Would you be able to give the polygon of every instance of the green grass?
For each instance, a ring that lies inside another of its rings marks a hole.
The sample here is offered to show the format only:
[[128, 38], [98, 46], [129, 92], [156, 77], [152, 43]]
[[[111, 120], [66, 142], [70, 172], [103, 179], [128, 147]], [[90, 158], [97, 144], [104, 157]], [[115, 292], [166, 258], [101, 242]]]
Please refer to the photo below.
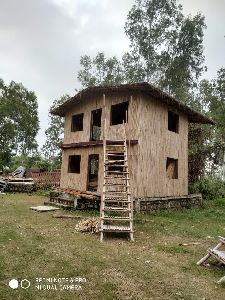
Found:
[[[100, 244], [99, 235], [91, 234], [84, 234], [75, 232], [75, 226], [79, 219], [64, 219], [52, 218], [53, 212], [39, 213], [29, 210], [30, 206], [43, 204], [46, 198], [37, 195], [17, 194], [8, 194], [0, 198], [0, 299], [40, 300], [51, 299], [94, 299], [126, 299], [183, 299], [187, 300], [204, 299], [225, 299], [225, 287], [216, 284], [217, 280], [225, 274], [225, 268], [214, 265], [210, 268], [197, 267], [195, 263], [205, 252], [207, 248], [216, 245], [218, 235], [225, 235], [225, 199], [205, 202], [205, 207], [201, 209], [186, 210], [181, 212], [170, 212], [166, 211], [156, 214], [139, 214], [135, 216], [135, 243], [122, 238], [109, 238]], [[37, 277], [85, 277], [87, 281], [81, 291], [38, 291], [35, 287]], [[31, 281], [31, 286], [28, 290], [18, 289], [12, 290], [7, 285], [8, 281], [13, 278], [20, 280], [25, 278]], [[73, 214], [83, 216], [99, 216], [97, 211], [69, 211], [65, 210], [64, 214]], [[180, 246], [179, 243], [199, 242], [201, 245]]]

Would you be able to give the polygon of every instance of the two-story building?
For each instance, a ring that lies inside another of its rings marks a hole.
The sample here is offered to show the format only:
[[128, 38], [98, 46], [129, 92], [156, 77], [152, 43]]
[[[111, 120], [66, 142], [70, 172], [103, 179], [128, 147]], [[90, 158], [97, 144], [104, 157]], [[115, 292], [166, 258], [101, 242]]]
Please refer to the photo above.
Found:
[[[125, 84], [114, 86], [106, 86], [90, 87], [83, 90], [63, 104], [52, 111], [52, 114], [65, 118], [64, 139], [62, 146], [63, 152], [61, 174], [61, 187], [85, 191], [95, 191], [101, 195], [103, 182], [103, 146], [102, 137], [103, 119], [106, 118], [106, 140], [118, 140], [123, 139], [123, 122], [125, 122], [126, 134], [128, 142], [128, 163], [130, 172], [132, 197], [148, 197], [182, 196], [188, 194], [188, 122], [196, 123], [213, 124], [211, 120], [180, 102], [157, 88], [147, 83], [138, 83], [136, 84]], [[105, 110], [103, 110], [103, 94], [105, 98]]]

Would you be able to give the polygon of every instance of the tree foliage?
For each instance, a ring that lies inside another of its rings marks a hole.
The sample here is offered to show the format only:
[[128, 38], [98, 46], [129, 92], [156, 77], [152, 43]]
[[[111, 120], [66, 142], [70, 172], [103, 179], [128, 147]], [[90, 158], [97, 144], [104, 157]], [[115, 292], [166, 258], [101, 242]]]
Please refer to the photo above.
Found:
[[93, 58], [87, 55], [81, 56], [80, 63], [83, 69], [78, 72], [78, 79], [81, 83], [83, 87], [86, 87], [100, 85], [105, 85], [116, 84], [120, 83], [124, 81], [124, 74], [121, 62], [115, 57], [109, 58], [107, 59], [104, 54], [105, 53], [100, 52]]
[[39, 129], [38, 108], [37, 99], [34, 92], [27, 90], [21, 83], [17, 83], [13, 81], [7, 86], [1, 79], [0, 81], [0, 169], [2, 169], [10, 163], [11, 157], [15, 154], [21, 153], [28, 154], [37, 149], [36, 136]]
[[22, 154], [13, 156], [10, 162], [9, 169], [7, 169], [11, 172], [15, 171], [19, 166], [22, 166], [26, 168], [26, 169], [30, 169], [34, 168], [35, 169], [39, 169], [43, 171], [47, 171], [49, 170], [51, 166], [49, 161], [40, 154], [41, 153], [36, 152], [31, 155], [26, 154]]
[[60, 168], [61, 164], [61, 152], [60, 145], [62, 142], [62, 138], [64, 126], [64, 121], [61, 117], [53, 115], [50, 113], [53, 109], [67, 101], [70, 98], [69, 95], [63, 95], [60, 99], [54, 100], [52, 105], [50, 108], [49, 116], [50, 120], [48, 129], [45, 132], [46, 136], [46, 140], [45, 143], [42, 148], [42, 152], [49, 161], [50, 163], [51, 169]]

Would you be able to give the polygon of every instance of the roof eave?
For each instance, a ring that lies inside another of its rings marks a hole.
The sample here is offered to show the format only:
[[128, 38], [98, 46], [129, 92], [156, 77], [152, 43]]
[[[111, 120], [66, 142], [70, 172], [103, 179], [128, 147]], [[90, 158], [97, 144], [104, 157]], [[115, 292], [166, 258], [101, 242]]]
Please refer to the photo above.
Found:
[[[58, 107], [50, 111], [51, 114], [56, 115], [61, 117], [65, 117], [66, 113], [70, 108], [73, 105], [77, 102], [82, 99], [82, 96], [87, 94], [91, 92], [92, 93], [106, 92], [108, 90], [116, 91], [125, 89], [132, 90], [138, 90], [146, 93], [152, 96], [157, 98], [169, 106], [176, 107], [182, 113], [186, 114], [190, 123], [194, 123], [207, 124], [215, 125], [215, 122], [211, 120], [211, 119], [196, 111], [187, 106], [168, 94], [155, 87], [148, 83], [144, 83], [132, 84], [133, 85], [127, 84], [115, 86], [107, 86], [89, 87], [81, 91], [77, 94]], [[151, 87], [152, 91], [149, 90]]]

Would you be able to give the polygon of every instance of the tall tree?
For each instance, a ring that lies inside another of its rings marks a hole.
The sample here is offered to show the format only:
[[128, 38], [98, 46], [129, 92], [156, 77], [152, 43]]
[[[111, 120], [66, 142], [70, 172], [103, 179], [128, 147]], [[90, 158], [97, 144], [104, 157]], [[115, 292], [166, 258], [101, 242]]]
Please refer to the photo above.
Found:
[[53, 109], [67, 101], [70, 98], [69, 95], [63, 95], [63, 96], [56, 100], [54, 100], [52, 105], [50, 108], [49, 112], [49, 116], [50, 120], [48, 129], [45, 132], [46, 136], [46, 140], [45, 143], [42, 148], [42, 152], [49, 161], [52, 169], [56, 168], [60, 168], [61, 164], [61, 153], [60, 144], [62, 143], [63, 139], [64, 122], [63, 118], [59, 117], [60, 116], [55, 116], [50, 113]]
[[128, 13], [127, 20], [125, 26], [125, 32], [131, 43], [131, 53], [133, 57], [138, 55], [144, 69], [144, 80], [156, 83], [159, 78], [159, 68], [163, 52], [164, 53], [168, 53], [168, 47], [171, 47], [171, 40], [176, 41], [179, 27], [183, 16], [181, 12], [181, 6], [177, 6], [176, 0], [136, 0], [135, 4]]
[[204, 18], [200, 13], [193, 17], [189, 16], [185, 18], [182, 12], [182, 6], [177, 4], [177, 0], [136, 0], [135, 4], [129, 12], [125, 26], [125, 31], [131, 42], [131, 58], [139, 64], [138, 69], [142, 68], [143, 80], [149, 82], [155, 83], [165, 90], [170, 92], [172, 95], [177, 96], [181, 99], [185, 95], [183, 91], [192, 88], [204, 69], [203, 64], [204, 60], [203, 51], [203, 30], [205, 26]]
[[37, 149], [37, 144], [35, 139], [39, 128], [38, 109], [37, 99], [34, 92], [27, 90], [22, 84], [16, 83], [13, 80], [8, 86], [0, 79], [0, 169], [2, 169], [9, 164], [12, 156], [17, 153], [25, 153], [27, 154]]
[[190, 126], [189, 135], [190, 150], [189, 157], [189, 178], [192, 183], [204, 174], [217, 175], [221, 168], [223, 168], [225, 163], [224, 159], [225, 149], [225, 69], [221, 68], [217, 73], [217, 77], [210, 81], [205, 79], [200, 82], [199, 89], [196, 95], [196, 102], [201, 108], [201, 110], [215, 121], [216, 125], [212, 127], [199, 125]]

